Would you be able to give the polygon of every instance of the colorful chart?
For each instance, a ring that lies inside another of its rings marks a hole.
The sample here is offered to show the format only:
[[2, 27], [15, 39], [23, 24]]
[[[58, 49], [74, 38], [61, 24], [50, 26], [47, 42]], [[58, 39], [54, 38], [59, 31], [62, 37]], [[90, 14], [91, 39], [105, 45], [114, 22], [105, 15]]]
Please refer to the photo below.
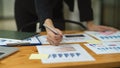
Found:
[[40, 55], [40, 53], [45, 54], [49, 54], [49, 55], [48, 59], [42, 59], [42, 62], [45, 63], [55, 63], [70, 62], [75, 62], [90, 61], [94, 61], [95, 59], [85, 50], [78, 44], [66, 44], [68, 45], [64, 44], [63, 45], [55, 46], [47, 45], [49, 46], [37, 46], [37, 48]]
[[120, 42], [104, 42], [101, 44], [84, 44], [94, 52], [97, 54], [109, 54], [116, 53], [120, 53]]
[[90, 35], [95, 37], [101, 41], [120, 41], [120, 31], [114, 33], [108, 32], [101, 32], [89, 31], [84, 32]]

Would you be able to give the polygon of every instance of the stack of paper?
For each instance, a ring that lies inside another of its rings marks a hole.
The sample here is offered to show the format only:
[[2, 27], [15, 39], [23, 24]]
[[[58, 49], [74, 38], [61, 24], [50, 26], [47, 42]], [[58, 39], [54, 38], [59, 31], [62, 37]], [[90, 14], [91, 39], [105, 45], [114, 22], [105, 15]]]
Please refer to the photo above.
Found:
[[101, 32], [89, 31], [84, 32], [96, 38], [102, 42], [94, 43], [89, 43], [88, 41], [88, 44], [84, 44], [94, 52], [97, 54], [109, 54], [116, 53], [120, 53], [120, 31], [118, 31], [114, 33], [110, 32], [112, 31]]

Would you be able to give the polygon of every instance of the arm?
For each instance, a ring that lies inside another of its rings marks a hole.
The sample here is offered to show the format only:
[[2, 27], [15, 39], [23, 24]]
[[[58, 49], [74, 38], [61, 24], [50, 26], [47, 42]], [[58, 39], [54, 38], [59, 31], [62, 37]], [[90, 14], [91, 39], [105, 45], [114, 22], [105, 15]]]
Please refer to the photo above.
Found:
[[38, 18], [38, 19], [40, 23], [41, 28], [43, 28], [43, 24], [46, 19], [48, 18], [52, 19], [52, 14], [53, 10], [51, 9], [53, 9], [52, 2], [51, 0], [35, 0], [35, 6]]
[[80, 13], [80, 20], [82, 21], [86, 21], [87, 23], [87, 28], [88, 30], [97, 31], [114, 31], [112, 32], [117, 31], [117, 29], [112, 27], [105, 26], [99, 25], [94, 24], [93, 19], [93, 11], [91, 5], [91, 0], [78, 0], [78, 5]]
[[93, 19], [93, 11], [91, 5], [91, 0], [78, 0], [78, 3], [79, 15], [81, 22], [88, 21], [92, 21]]
[[53, 21], [53, 16], [52, 18], [53, 14], [53, 9], [55, 6], [56, 2], [59, 2], [56, 0], [35, 0], [36, 11], [40, 22], [41, 28], [43, 28], [43, 24], [45, 24], [51, 27], [56, 30], [59, 34], [60, 35], [55, 35], [53, 32], [46, 28], [47, 34], [47, 39], [50, 44], [55, 45], [59, 45], [59, 44], [62, 39], [62, 31], [58, 30], [60, 29], [55, 28], [52, 19]]
[[53, 26], [53, 24], [52, 20], [48, 18], [49, 19], [46, 19], [44, 24], [48, 25], [50, 27], [55, 30], [58, 34], [53, 33], [52, 31], [47, 28], [46, 27], [47, 35], [47, 39], [50, 44], [55, 45], [59, 45], [62, 40], [63, 36], [62, 38], [62, 31], [61, 31]]
[[87, 26], [88, 30], [97, 31], [104, 31], [102, 32], [106, 31], [110, 31], [114, 32], [118, 31], [118, 29], [111, 27], [107, 26], [99, 25], [94, 24], [93, 21], [87, 21]]

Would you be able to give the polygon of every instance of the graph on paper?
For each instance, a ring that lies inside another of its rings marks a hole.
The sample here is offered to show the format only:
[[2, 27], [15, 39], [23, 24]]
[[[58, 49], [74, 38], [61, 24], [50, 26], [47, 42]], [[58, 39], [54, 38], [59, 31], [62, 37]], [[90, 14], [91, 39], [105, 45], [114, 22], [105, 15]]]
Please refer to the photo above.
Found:
[[90, 61], [95, 61], [95, 59], [84, 49], [78, 44], [61, 44], [63, 45], [55, 46], [50, 46], [52, 45], [44, 46], [37, 46], [38, 52], [44, 54], [49, 54], [49, 55], [48, 59], [42, 59], [42, 62], [45, 63], [55, 63], [70, 62], [75, 62]]
[[84, 32], [86, 33], [94, 37], [95, 37], [101, 41], [120, 41], [120, 31], [114, 33], [108, 32], [110, 31], [106, 32], [101, 32], [89, 31]]
[[85, 44], [85, 46], [86, 46], [91, 49], [91, 50], [97, 54], [107, 54], [120, 53], [120, 42], [104, 42], [100, 44]]

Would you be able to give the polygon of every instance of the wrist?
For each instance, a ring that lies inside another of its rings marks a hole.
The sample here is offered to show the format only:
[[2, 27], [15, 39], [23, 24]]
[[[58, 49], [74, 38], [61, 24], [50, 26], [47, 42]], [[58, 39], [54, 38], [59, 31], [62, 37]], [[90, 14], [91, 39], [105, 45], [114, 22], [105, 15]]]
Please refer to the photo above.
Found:
[[93, 21], [87, 21], [87, 25], [86, 25], [88, 29], [94, 26], [94, 25]]
[[50, 18], [47, 18], [44, 23], [45, 24], [49, 26], [54, 27], [53, 22]]
[[[49, 18], [47, 18], [44, 23], [45, 24], [50, 27], [55, 28], [53, 24], [53, 21]], [[46, 31], [49, 32], [50, 30], [46, 28]]]

